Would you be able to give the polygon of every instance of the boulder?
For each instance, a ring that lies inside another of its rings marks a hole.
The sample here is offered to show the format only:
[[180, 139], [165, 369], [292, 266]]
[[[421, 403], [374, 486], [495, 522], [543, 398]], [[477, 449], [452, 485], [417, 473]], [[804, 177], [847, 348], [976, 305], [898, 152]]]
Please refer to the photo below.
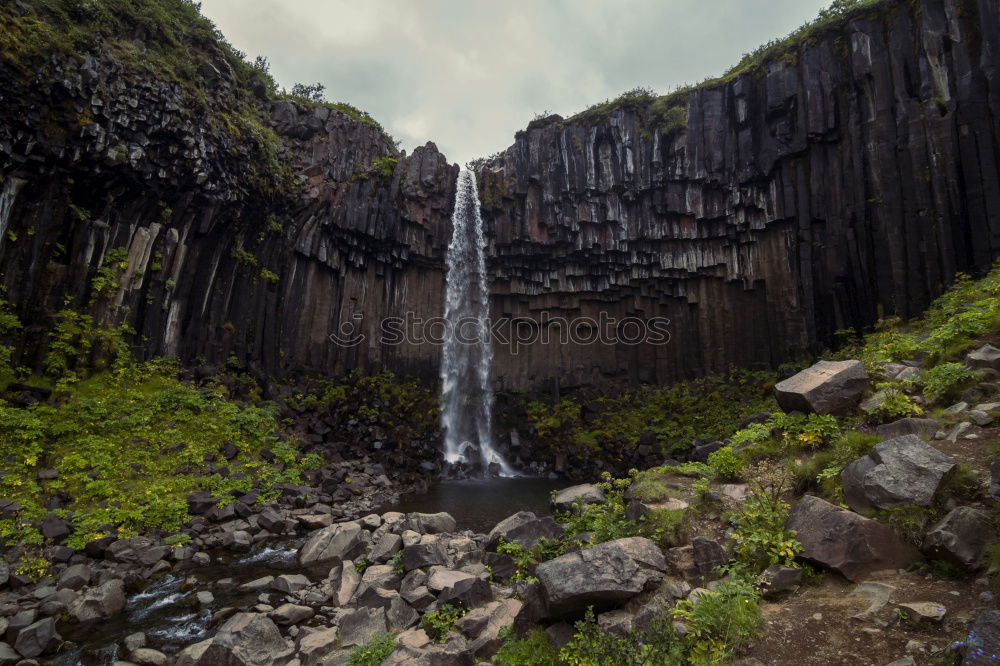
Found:
[[404, 569], [408, 571], [426, 566], [443, 565], [447, 563], [448, 559], [444, 541], [438, 535], [423, 535], [418, 543], [403, 547], [401, 556]]
[[368, 561], [377, 563], [389, 561], [396, 553], [402, 549], [402, 539], [400, 535], [392, 533], [385, 533], [375, 542], [368, 554]]
[[433, 513], [435, 514], [421, 513], [413, 513], [407, 514], [405, 522], [405, 527], [421, 534], [437, 534], [453, 532], [456, 530], [457, 524], [454, 518], [449, 514], [445, 512]]
[[104, 553], [104, 557], [115, 562], [130, 564], [135, 564], [146, 567], [152, 566], [165, 557], [169, 551], [168, 547], [155, 545], [149, 538], [138, 536], [127, 539], [116, 540], [109, 545]]
[[873, 506], [882, 509], [893, 509], [911, 505], [928, 506], [933, 502], [937, 490], [955, 465], [953, 460], [928, 444], [916, 435], [904, 435], [878, 444], [868, 456], [854, 461], [841, 474], [846, 501], [851, 508], [857, 511], [866, 511]]
[[14, 646], [14, 650], [26, 659], [31, 659], [54, 652], [63, 641], [56, 630], [54, 618], [49, 617], [35, 622], [23, 628], [18, 632]]
[[384, 608], [360, 608], [346, 612], [340, 619], [339, 627], [342, 646], [347, 647], [366, 644], [372, 636], [387, 632], [386, 615]]
[[604, 491], [592, 484], [582, 484], [563, 489], [553, 496], [551, 503], [554, 510], [563, 511], [569, 511], [573, 509], [574, 504], [599, 504], [605, 501]]
[[370, 533], [356, 523], [343, 523], [329, 526], [320, 530], [311, 536], [308, 540], [300, 549], [298, 555], [299, 562], [304, 566], [334, 560], [352, 560], [366, 552], [370, 541]]
[[0, 642], [0, 666], [13, 666], [23, 658], [6, 642]]
[[288, 603], [284, 603], [269, 614], [272, 620], [279, 625], [294, 625], [304, 621], [310, 618], [315, 614], [312, 607]]
[[695, 462], [707, 463], [709, 455], [725, 447], [725, 442], [717, 440], [696, 444], [692, 449], [688, 457], [690, 461]]
[[944, 518], [927, 533], [923, 545], [924, 554], [929, 558], [946, 560], [965, 567], [972, 567], [978, 564], [986, 546], [994, 540], [995, 536], [991, 517], [985, 513], [970, 507], [958, 507], [949, 512]]
[[869, 378], [861, 362], [856, 360], [846, 361], [821, 361], [789, 378], [775, 385], [776, 400], [784, 411], [814, 412], [820, 414], [844, 414], [856, 405], [869, 383]]
[[802, 573], [802, 568], [776, 564], [768, 567], [761, 573], [761, 585], [764, 597], [768, 597], [773, 596], [786, 591], [797, 589], [801, 583]]
[[808, 495], [800, 499], [790, 514], [785, 527], [796, 532], [796, 539], [803, 545], [802, 558], [829, 568], [840, 573], [852, 581], [857, 581], [876, 570], [906, 568], [919, 559], [919, 554], [915, 548], [902, 540], [887, 526], [831, 504], [817, 497]]
[[474, 608], [493, 600], [492, 588], [486, 581], [479, 577], [464, 572], [435, 567], [431, 571], [427, 581], [427, 588], [436, 594], [439, 605], [450, 603], [460, 605], [467, 608]]
[[686, 580], [700, 583], [705, 580], [720, 578], [718, 568], [729, 561], [729, 557], [724, 548], [715, 541], [700, 536], [694, 538], [691, 544], [670, 549], [668, 553], [668, 560], [671, 569]]
[[[189, 664], [193, 666], [266, 666], [284, 662], [292, 655], [292, 650], [285, 642], [278, 628], [272, 620], [262, 614], [241, 612], [234, 615], [225, 622], [214, 637], [202, 648], [194, 651], [198, 656], [188, 655], [191, 661], [183, 660], [179, 654], [175, 664]], [[183, 654], [203, 643], [200, 643], [185, 650]]]
[[319, 666], [331, 654], [338, 649], [338, 630], [335, 626], [320, 630], [307, 633], [299, 638], [297, 655], [302, 666]]
[[966, 357], [966, 362], [969, 367], [979, 369], [988, 369], [1000, 371], [1000, 350], [987, 343], [977, 350], [969, 353]]
[[88, 589], [70, 603], [68, 609], [69, 614], [76, 622], [84, 622], [109, 619], [122, 611], [126, 604], [125, 587], [123, 581], [119, 579], [112, 579], [96, 587]]
[[389, 607], [386, 612], [386, 619], [388, 628], [393, 631], [400, 631], [408, 629], [416, 624], [420, 618], [419, 613], [400, 596], [396, 595], [392, 600]]
[[139, 648], [132, 651], [129, 655], [130, 662], [141, 666], [165, 666], [167, 662], [167, 657], [164, 653], [154, 649], [148, 648]]
[[667, 566], [664, 555], [649, 538], [631, 537], [605, 543], [573, 553], [569, 553], [539, 565], [536, 570], [549, 617], [556, 618], [581, 615], [588, 606], [594, 606], [595, 611], [607, 610], [637, 595], [663, 579]]
[[915, 435], [926, 441], [930, 441], [941, 427], [941, 423], [933, 419], [908, 417], [890, 423], [876, 426], [876, 434], [883, 439], [891, 439], [907, 435]]
[[495, 550], [501, 539], [506, 542], [519, 544], [524, 550], [529, 550], [543, 540], [556, 540], [563, 534], [564, 529], [550, 517], [538, 518], [533, 512], [521, 511], [499, 522], [489, 533], [486, 545], [487, 550]]
[[305, 576], [301, 574], [284, 574], [278, 576], [270, 583], [270, 587], [275, 590], [287, 594], [292, 594], [307, 587], [311, 584], [310, 580]]
[[78, 591], [90, 583], [92, 574], [91, 570], [86, 564], [76, 564], [68, 567], [59, 577], [57, 581], [57, 588], [62, 589], [68, 589]]
[[511, 626], [522, 606], [522, 602], [515, 599], [507, 599], [491, 603], [471, 611], [457, 622], [455, 626], [461, 632], [470, 640], [470, 651], [476, 659], [484, 661], [496, 653], [500, 646], [499, 634], [504, 627]]

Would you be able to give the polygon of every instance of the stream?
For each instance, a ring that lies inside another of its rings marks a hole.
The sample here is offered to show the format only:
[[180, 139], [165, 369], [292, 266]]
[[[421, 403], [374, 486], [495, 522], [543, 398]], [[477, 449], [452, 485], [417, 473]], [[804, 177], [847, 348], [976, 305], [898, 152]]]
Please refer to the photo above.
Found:
[[[132, 633], [145, 632], [148, 646], [171, 654], [212, 635], [212, 613], [226, 607], [244, 609], [257, 604], [259, 593], [239, 590], [240, 584], [270, 575], [301, 572], [314, 581], [326, 577], [331, 565], [304, 568], [296, 561], [297, 550], [308, 537], [300, 536], [266, 544], [241, 557], [224, 552], [211, 565], [155, 579], [142, 590], [129, 596], [125, 610], [115, 618], [90, 626], [61, 625], [63, 639], [75, 642], [77, 647], [54, 656], [46, 662], [56, 666], [108, 666], [125, 655], [126, 651], [120, 644]], [[405, 496], [398, 501], [378, 507], [377, 513], [382, 514], [390, 511], [435, 513], [445, 511], [456, 519], [458, 529], [486, 533], [499, 521], [518, 511], [531, 511], [539, 515], [548, 515], [550, 492], [568, 486], [566, 481], [532, 478], [498, 478], [490, 480], [440, 482], [425, 493]], [[208, 606], [200, 607], [197, 601], [197, 592], [209, 590], [216, 597]]]

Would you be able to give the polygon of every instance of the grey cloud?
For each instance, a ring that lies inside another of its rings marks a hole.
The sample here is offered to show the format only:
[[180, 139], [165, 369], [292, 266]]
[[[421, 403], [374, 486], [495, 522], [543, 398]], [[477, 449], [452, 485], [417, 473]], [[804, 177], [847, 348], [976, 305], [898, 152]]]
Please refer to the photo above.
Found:
[[546, 110], [567, 115], [641, 85], [661, 91], [719, 74], [759, 44], [784, 35], [814, 16], [829, 0], [510, 0], [501, 3], [459, 0], [203, 0], [203, 10], [234, 45], [252, 56], [267, 55], [279, 84], [289, 87], [296, 82], [323, 82], [332, 100], [349, 102], [369, 112], [409, 150], [432, 139], [452, 161], [464, 161], [504, 149], [536, 113]]

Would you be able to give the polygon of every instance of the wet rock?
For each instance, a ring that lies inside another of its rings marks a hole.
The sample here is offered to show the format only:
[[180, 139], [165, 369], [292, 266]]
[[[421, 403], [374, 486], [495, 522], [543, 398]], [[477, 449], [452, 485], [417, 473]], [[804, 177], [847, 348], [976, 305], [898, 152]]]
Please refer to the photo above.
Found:
[[56, 630], [54, 619], [50, 617], [39, 620], [25, 627], [18, 632], [14, 645], [14, 650], [27, 660], [55, 652], [62, 640]]
[[75, 621], [80, 622], [109, 619], [122, 611], [126, 605], [125, 588], [123, 581], [119, 579], [112, 579], [98, 586], [86, 590], [69, 605], [68, 612]]
[[796, 539], [804, 546], [800, 557], [836, 571], [853, 581], [858, 581], [876, 570], [905, 568], [919, 559], [919, 553], [911, 546], [902, 540], [887, 526], [831, 504], [817, 497], [808, 495], [800, 499], [791, 512], [785, 528], [796, 531]]
[[530, 550], [542, 540], [556, 540], [563, 534], [564, 529], [550, 517], [538, 518], [533, 512], [521, 511], [501, 521], [489, 532], [486, 544], [486, 550], [495, 550], [501, 540], [508, 543], [516, 543], [526, 550]]
[[855, 511], [867, 511], [873, 506], [882, 509], [893, 509], [911, 505], [930, 506], [939, 487], [955, 466], [954, 461], [915, 435], [905, 435], [879, 443], [868, 456], [859, 459], [844, 469], [841, 475], [846, 502]]
[[923, 545], [923, 551], [929, 558], [946, 560], [965, 567], [975, 566], [979, 561], [987, 545], [995, 539], [991, 517], [985, 513], [970, 507], [957, 507], [950, 512], [926, 534]]
[[348, 611], [341, 617], [339, 627], [342, 646], [348, 647], [367, 643], [372, 636], [387, 632], [385, 609], [381, 608], [361, 608]]
[[869, 383], [869, 378], [861, 362], [856, 360], [846, 361], [821, 361], [789, 378], [778, 383], [775, 387], [776, 397], [781, 408], [786, 411], [814, 412], [820, 414], [843, 414], [856, 405]]
[[300, 549], [298, 555], [299, 562], [304, 566], [334, 560], [352, 560], [368, 550], [370, 539], [370, 533], [355, 523], [343, 523], [324, 528], [312, 535], [309, 539]]
[[539, 565], [535, 573], [539, 579], [550, 617], [557, 618], [582, 614], [588, 606], [594, 606], [596, 610], [608, 609], [635, 596], [651, 585], [662, 581], [667, 565], [662, 553], [650, 540], [640, 537], [632, 537], [608, 542], [577, 552], [564, 555]]
[[553, 497], [551, 503], [553, 509], [559, 511], [569, 511], [573, 510], [574, 504], [599, 504], [605, 501], [604, 491], [592, 484], [581, 484], [558, 491]]

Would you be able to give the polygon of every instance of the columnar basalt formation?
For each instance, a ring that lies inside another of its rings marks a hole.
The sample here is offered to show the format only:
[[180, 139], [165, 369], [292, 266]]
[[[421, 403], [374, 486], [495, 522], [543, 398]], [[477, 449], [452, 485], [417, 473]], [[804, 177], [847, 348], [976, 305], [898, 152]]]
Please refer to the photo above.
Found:
[[[993, 0], [916, 0], [881, 5], [811, 39], [745, 74], [671, 98], [668, 110], [626, 104], [567, 120], [556, 117], [532, 123], [500, 157], [477, 169], [491, 256], [493, 314], [536, 321], [559, 317], [668, 318], [671, 341], [668, 345], [535, 344], [513, 351], [498, 344], [495, 372], [499, 389], [661, 382], [735, 366], [771, 366], [831, 343], [836, 329], [870, 326], [880, 315], [914, 316], [959, 272], [988, 267], [1000, 245], [1000, 102], [998, 6]], [[234, 96], [241, 83], [223, 56], [209, 56], [187, 86], [155, 76], [110, 51], [17, 63], [8, 50], [0, 59], [0, 269], [6, 298], [26, 325], [19, 361], [40, 366], [55, 313], [66, 306], [131, 326], [138, 355], [176, 354], [186, 362], [222, 363], [233, 355], [260, 374], [282, 377], [384, 367], [434, 380], [441, 348], [431, 343], [388, 344], [378, 329], [385, 317], [442, 315], [445, 258], [457, 170], [430, 144], [405, 155], [373, 124], [344, 108], [269, 100], [261, 89]], [[207, 98], [209, 113], [192, 106], [191, 85]], [[26, 6], [16, 2], [0, 11], [15, 17]], [[110, 260], [125, 252], [129, 261], [120, 272]], [[336, 344], [332, 332], [355, 344]], [[552, 341], [566, 333], [550, 328]]]
[[537, 346], [497, 356], [499, 381], [511, 388], [556, 380], [563, 385], [664, 380], [726, 369], [729, 364], [771, 366], [833, 342], [836, 329], [870, 326], [881, 315], [915, 316], [959, 272], [988, 268], [1000, 247], [1000, 102], [998, 6], [994, 1], [921, 0], [888, 4], [805, 42], [799, 49], [727, 82], [701, 87], [673, 101], [687, 121], [660, 121], [649, 107], [624, 106], [564, 120], [556, 116], [534, 122], [505, 153], [489, 162], [480, 175], [484, 217], [494, 233], [494, 312], [539, 321], [552, 317], [669, 317], [672, 342], [665, 346], [591, 345]]

